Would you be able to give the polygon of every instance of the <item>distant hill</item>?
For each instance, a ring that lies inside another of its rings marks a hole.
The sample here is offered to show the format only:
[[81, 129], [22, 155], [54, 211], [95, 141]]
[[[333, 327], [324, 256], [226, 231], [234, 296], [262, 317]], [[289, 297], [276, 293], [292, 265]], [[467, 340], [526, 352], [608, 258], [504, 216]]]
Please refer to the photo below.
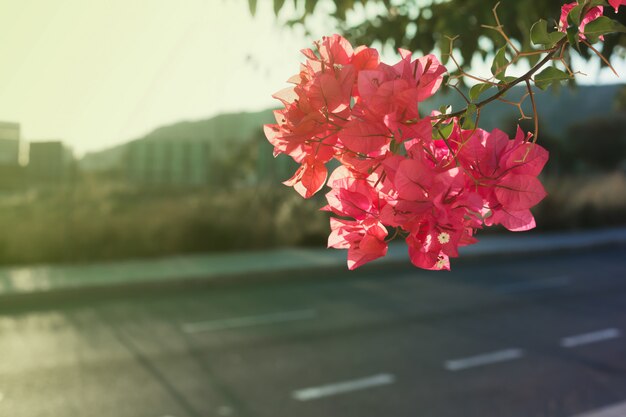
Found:
[[274, 120], [271, 109], [262, 111], [249, 113], [236, 113], [222, 114], [206, 120], [190, 121], [185, 121], [166, 126], [160, 127], [156, 129], [140, 140], [153, 140], [177, 138], [184, 140], [239, 140], [246, 139], [259, 134], [262, 130], [262, 125], [270, 122]]
[[[119, 166], [130, 143], [137, 141], [152, 141], [178, 139], [196, 141], [204, 141], [217, 144], [212, 148], [224, 153], [216, 157], [225, 156], [229, 150], [228, 143], [240, 143], [262, 136], [262, 124], [273, 122], [272, 109], [258, 112], [222, 114], [206, 120], [186, 121], [160, 127], [146, 135], [131, 142], [101, 151], [89, 153], [79, 162], [82, 169], [89, 170], [101, 170]], [[578, 86], [574, 88], [563, 87], [556, 94], [552, 91], [536, 91], [536, 100], [543, 132], [562, 138], [569, 126], [582, 121], [582, 117], [591, 118], [614, 113], [612, 104], [617, 93], [623, 84], [598, 86]], [[512, 122], [517, 116], [517, 109], [513, 106], [495, 102], [486, 106], [481, 114], [480, 125], [483, 129], [503, 128], [503, 124]], [[463, 108], [464, 102], [460, 95], [454, 91], [450, 93], [437, 95], [421, 106], [422, 113], [438, 108], [442, 105], [452, 104], [454, 111]], [[514, 101], [520, 98], [525, 88], [514, 88], [507, 95], [507, 99]], [[531, 114], [529, 103], [526, 107], [527, 114]]]
[[[614, 85], [590, 86], [576, 86], [575, 88], [561, 87], [557, 93], [549, 89], [548, 91], [534, 90], [542, 131], [553, 136], [562, 137], [566, 132], [568, 127], [574, 124], [588, 119], [607, 115], [615, 112], [613, 105], [617, 93], [626, 84], [612, 84]], [[487, 105], [481, 113], [480, 125], [483, 129], [490, 130], [503, 127], [503, 123], [507, 123], [513, 120], [518, 114], [516, 107], [496, 101]], [[465, 103], [459, 94], [453, 91], [447, 94], [435, 95], [424, 107], [430, 110], [438, 109], [443, 105], [451, 104], [454, 110], [464, 109]], [[526, 91], [524, 87], [518, 87], [512, 89], [506, 96], [506, 100], [513, 101], [519, 100]], [[527, 99], [524, 108], [527, 115], [532, 115], [530, 100]], [[486, 93], [481, 98], [487, 97], [490, 93]]]
[[[258, 112], [249, 112], [222, 114], [209, 119], [194, 121], [184, 121], [160, 127], [142, 137], [120, 145], [100, 151], [87, 153], [80, 161], [80, 167], [85, 170], [104, 170], [112, 168], [120, 164], [130, 143], [141, 141], [155, 141], [176, 139], [190, 141], [204, 141], [217, 144], [212, 148], [220, 152], [228, 153], [228, 143], [238, 144], [262, 136], [262, 125], [274, 121], [272, 110], [266, 110]], [[217, 154], [218, 158], [225, 155]]]

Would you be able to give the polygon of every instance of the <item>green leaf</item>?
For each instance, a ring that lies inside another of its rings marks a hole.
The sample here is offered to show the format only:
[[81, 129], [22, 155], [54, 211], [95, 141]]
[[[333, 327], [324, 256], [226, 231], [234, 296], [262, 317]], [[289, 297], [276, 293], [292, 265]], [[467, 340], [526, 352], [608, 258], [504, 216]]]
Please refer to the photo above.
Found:
[[334, 15], [341, 21], [345, 21], [346, 17], [347, 4], [342, 2], [343, 3], [337, 3], [335, 4], [336, 8]]
[[602, 16], [587, 24], [584, 29], [584, 33], [591, 43], [596, 42], [600, 36], [606, 34], [615, 32], [619, 32], [626, 33], [626, 27], [620, 23], [616, 21], [605, 16]]
[[579, 35], [578, 28], [574, 26], [567, 28], [567, 34], [568, 42], [569, 42], [571, 46], [575, 47], [578, 52], [580, 53], [579, 39]]
[[541, 19], [532, 25], [530, 34], [531, 36], [531, 40], [533, 44], [538, 45], [546, 44], [549, 40], [547, 28], [547, 22], [543, 19]]
[[469, 97], [471, 101], [475, 101], [481, 94], [482, 93], [487, 90], [493, 85], [489, 83], [480, 83], [475, 85], [474, 85], [470, 88], [469, 93]]
[[450, 47], [450, 40], [446, 37], [441, 37], [441, 38], [438, 43], [439, 44], [439, 48], [441, 52], [441, 64], [446, 65], [449, 60], [450, 52], [451, 54]]
[[451, 135], [454, 125], [454, 123], [447, 123], [449, 124], [442, 126], [444, 127], [437, 127], [435, 131], [435, 138], [438, 139], [449, 139], [447, 138]]
[[534, 77], [535, 85], [540, 89], [544, 90], [555, 82], [557, 82], [571, 78], [568, 74], [554, 67], [547, 67], [542, 71]]
[[567, 16], [567, 20], [569, 24], [575, 26], [579, 26], [581, 21], [581, 16], [584, 6], [584, 4], [579, 4], [573, 8], [568, 14]]
[[317, 0], [305, 0], [305, 8], [306, 14], [312, 14], [314, 10], [317, 3]]
[[506, 71], [509, 61], [506, 56], [507, 45], [505, 45], [496, 52], [494, 59], [492, 63], [491, 70], [492, 73], [497, 79], [502, 80], [505, 75]]
[[547, 48], [551, 48], [558, 42], [566, 36], [565, 33], [556, 31], [551, 33], [548, 32], [547, 27], [547, 22], [542, 19], [537, 22], [531, 27], [531, 40], [534, 45], [543, 45]]
[[248, 0], [249, 9], [252, 16], [254, 16], [256, 12], [257, 4], [257, 0]]
[[587, 3], [588, 9], [598, 6], [608, 6], [608, 5], [607, 1], [603, 0], [587, 0]]
[[551, 32], [549, 35], [550, 42], [545, 46], [548, 48], [550, 48], [563, 39], [566, 35], [564, 32], [554, 31], [556, 32]]
[[282, 8], [285, 2], [285, 0], [274, 0], [273, 5], [274, 3], [274, 12], [277, 17], [278, 15], [278, 14]]
[[400, 149], [400, 143], [394, 140], [393, 139], [390, 143], [390, 149], [392, 153], [397, 154], [399, 153]]
[[462, 125], [463, 129], [474, 129], [476, 125], [475, 124], [475, 119], [477, 111], [477, 107], [476, 105], [472, 103], [473, 104], [469, 104], [462, 117], [463, 123], [462, 121]]

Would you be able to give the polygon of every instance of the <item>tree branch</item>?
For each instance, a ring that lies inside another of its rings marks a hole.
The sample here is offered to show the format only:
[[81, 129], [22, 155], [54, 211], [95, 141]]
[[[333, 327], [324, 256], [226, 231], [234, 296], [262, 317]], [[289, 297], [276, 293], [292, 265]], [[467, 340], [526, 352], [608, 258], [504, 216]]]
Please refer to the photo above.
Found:
[[[503, 96], [505, 94], [513, 87], [523, 82], [530, 80], [535, 73], [545, 65], [550, 62], [557, 51], [568, 42], [566, 37], [558, 42], [543, 59], [522, 76], [509, 83], [505, 84], [502, 89], [492, 96], [476, 104], [477, 109], [479, 109]], [[432, 120], [442, 120], [461, 116], [465, 113], [467, 109], [465, 109], [453, 113], [440, 115], [431, 117]]]

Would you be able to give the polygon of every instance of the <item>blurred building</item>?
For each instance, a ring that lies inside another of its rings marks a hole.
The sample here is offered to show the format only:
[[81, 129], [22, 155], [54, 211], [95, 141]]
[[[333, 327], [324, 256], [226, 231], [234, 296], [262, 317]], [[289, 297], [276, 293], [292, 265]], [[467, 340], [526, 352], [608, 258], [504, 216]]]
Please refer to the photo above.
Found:
[[262, 183], [279, 183], [288, 179], [295, 173], [299, 165], [286, 155], [282, 154], [275, 157], [273, 155], [273, 147], [263, 138], [260, 144], [258, 153], [256, 170], [257, 182]]
[[25, 171], [24, 167], [20, 165], [20, 124], [11, 122], [0, 122], [0, 189], [11, 189], [23, 186], [25, 179]]
[[20, 136], [20, 126], [18, 123], [4, 122], [0, 122], [0, 165], [19, 165]]
[[159, 140], [140, 140], [133, 142], [128, 145], [126, 157], [126, 169], [129, 180], [135, 183], [157, 185], [195, 186], [207, 185], [210, 179], [210, 147], [207, 142], [175, 139], [170, 140], [163, 139]]
[[72, 151], [60, 141], [43, 141], [41, 142], [31, 142], [29, 148], [29, 155], [28, 174], [29, 180], [35, 182], [58, 183], [70, 180], [74, 172], [74, 159]]

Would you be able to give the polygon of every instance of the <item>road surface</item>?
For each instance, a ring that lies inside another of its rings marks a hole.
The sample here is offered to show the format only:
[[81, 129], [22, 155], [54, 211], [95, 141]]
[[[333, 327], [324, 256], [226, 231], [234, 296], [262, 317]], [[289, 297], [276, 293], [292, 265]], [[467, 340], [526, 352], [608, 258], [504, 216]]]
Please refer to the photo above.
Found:
[[92, 300], [77, 300], [16, 310], [0, 310], [0, 416], [23, 417], [58, 416], [175, 417], [223, 416], [242, 417], [416, 417], [541, 417], [626, 417], [626, 248], [618, 248], [506, 259], [484, 259], [455, 262], [453, 273], [431, 273], [407, 267], [372, 268], [350, 273], [301, 276], [271, 282]]

